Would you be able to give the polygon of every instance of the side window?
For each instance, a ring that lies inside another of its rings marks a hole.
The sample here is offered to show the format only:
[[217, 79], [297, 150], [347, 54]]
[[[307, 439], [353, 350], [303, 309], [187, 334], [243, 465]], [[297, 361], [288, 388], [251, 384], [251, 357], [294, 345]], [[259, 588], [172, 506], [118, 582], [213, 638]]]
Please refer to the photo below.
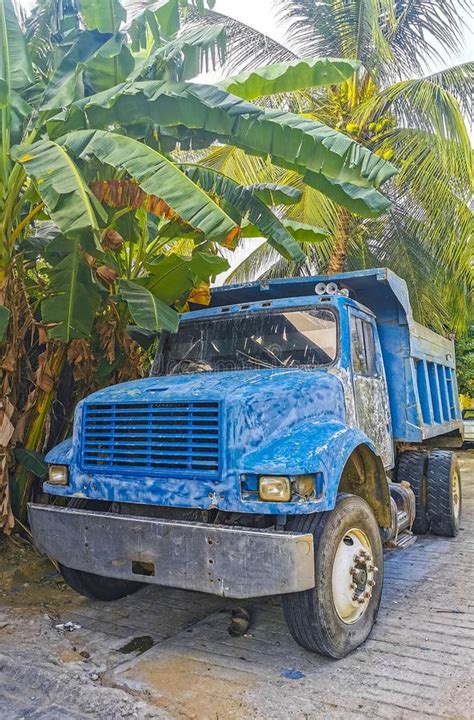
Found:
[[372, 325], [368, 322], [358, 317], [352, 315], [350, 320], [351, 326], [352, 362], [355, 373], [364, 376], [377, 376], [374, 334]]

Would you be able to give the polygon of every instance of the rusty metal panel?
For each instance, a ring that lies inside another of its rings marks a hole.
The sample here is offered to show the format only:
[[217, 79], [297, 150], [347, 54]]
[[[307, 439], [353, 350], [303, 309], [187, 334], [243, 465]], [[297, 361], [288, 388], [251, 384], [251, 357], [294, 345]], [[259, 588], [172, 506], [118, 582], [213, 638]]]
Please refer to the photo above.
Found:
[[309, 589], [314, 586], [314, 564], [313, 535], [306, 534], [223, 526], [200, 523], [164, 520], [30, 504], [29, 509], [30, 523], [37, 547], [64, 565], [100, 575], [201, 591], [228, 597], [242, 598], [286, 593]]

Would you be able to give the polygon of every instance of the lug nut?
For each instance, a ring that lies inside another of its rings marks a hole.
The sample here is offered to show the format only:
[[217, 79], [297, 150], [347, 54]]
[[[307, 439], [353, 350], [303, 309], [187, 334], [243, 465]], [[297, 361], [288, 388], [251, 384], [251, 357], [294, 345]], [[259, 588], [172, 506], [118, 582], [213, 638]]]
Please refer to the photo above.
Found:
[[375, 586], [375, 581], [371, 579], [370, 578], [367, 582], [368, 585], [372, 587]]

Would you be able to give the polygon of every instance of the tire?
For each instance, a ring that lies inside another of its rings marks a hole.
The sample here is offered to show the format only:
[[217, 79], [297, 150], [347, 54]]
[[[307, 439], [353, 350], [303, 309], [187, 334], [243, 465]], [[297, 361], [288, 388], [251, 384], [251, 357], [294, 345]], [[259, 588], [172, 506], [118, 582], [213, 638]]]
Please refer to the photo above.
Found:
[[[284, 616], [291, 634], [297, 643], [308, 650], [338, 659], [347, 655], [367, 639], [375, 622], [381, 599], [383, 580], [383, 551], [379, 528], [371, 509], [365, 501], [354, 495], [340, 494], [333, 511], [297, 516], [291, 520], [287, 528], [294, 531], [311, 532], [314, 537], [315, 565], [315, 588], [282, 596]], [[365, 569], [367, 584], [360, 583], [355, 591], [349, 588], [350, 582], [355, 580], [350, 571], [357, 572], [354, 558], [360, 555], [359, 540], [353, 533], [360, 534], [368, 541], [370, 558], [357, 563], [357, 568]], [[337, 602], [337, 588], [342, 588], [348, 601], [344, 606]], [[370, 598], [360, 603], [354, 601], [356, 594], [359, 599], [370, 588]], [[338, 607], [354, 614], [342, 615]], [[351, 551], [351, 542], [357, 549], [356, 554]], [[345, 571], [337, 573], [335, 567]], [[341, 565], [340, 559], [347, 560]], [[375, 584], [370, 586], [372, 580]]]
[[462, 507], [462, 497], [459, 465], [455, 453], [448, 451], [435, 451], [430, 454], [428, 462], [428, 477], [427, 481], [428, 497], [428, 509], [431, 532], [436, 535], [454, 537], [458, 534]]
[[60, 564], [60, 570], [64, 579], [69, 586], [78, 593], [90, 599], [102, 601], [114, 601], [129, 595], [137, 591], [143, 585], [138, 582], [106, 577], [87, 572], [66, 567]]
[[427, 489], [427, 464], [428, 456], [426, 452], [410, 451], [405, 451], [400, 456], [398, 464], [397, 477], [397, 482], [408, 481], [415, 496], [415, 520], [412, 527], [414, 533], [419, 535], [428, 534], [430, 527], [430, 520], [428, 512]]

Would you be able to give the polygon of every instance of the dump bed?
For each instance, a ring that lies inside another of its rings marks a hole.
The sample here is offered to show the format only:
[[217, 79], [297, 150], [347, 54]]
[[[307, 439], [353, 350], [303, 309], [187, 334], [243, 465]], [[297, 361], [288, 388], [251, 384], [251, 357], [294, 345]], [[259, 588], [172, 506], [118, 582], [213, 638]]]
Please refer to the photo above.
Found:
[[308, 295], [313, 295], [316, 282], [332, 280], [349, 290], [352, 297], [375, 313], [383, 354], [390, 402], [394, 440], [402, 442], [420, 442], [429, 438], [459, 431], [462, 425], [455, 370], [454, 341], [443, 337], [414, 321], [412, 314], [406, 283], [390, 270], [384, 268], [334, 275], [272, 280], [264, 284], [258, 282], [240, 285], [231, 285], [212, 289], [211, 307]]

